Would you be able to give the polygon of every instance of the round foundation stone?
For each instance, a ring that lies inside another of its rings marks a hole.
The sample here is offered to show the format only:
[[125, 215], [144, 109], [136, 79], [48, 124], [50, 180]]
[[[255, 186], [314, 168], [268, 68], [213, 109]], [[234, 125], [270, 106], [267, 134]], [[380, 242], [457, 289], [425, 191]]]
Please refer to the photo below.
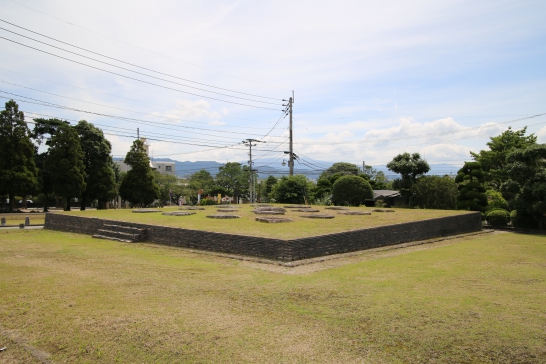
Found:
[[163, 212], [162, 215], [173, 216], [186, 216], [193, 215], [197, 214], [194, 212], [180, 211], [176, 211], [174, 212]]
[[149, 213], [162, 212], [162, 210], [148, 209], [136, 209], [131, 211], [134, 213]]
[[219, 219], [233, 219], [240, 218], [240, 216], [236, 215], [217, 214], [216, 214], [214, 215], [209, 215], [205, 216], [208, 218]]
[[185, 206], [187, 207], [180, 207], [179, 210], [205, 210], [205, 208], [203, 207], [189, 206]]
[[311, 208], [311, 206], [307, 205], [288, 205], [284, 206], [285, 208], [294, 209], [304, 209]]
[[284, 211], [266, 210], [254, 210], [252, 211], [256, 214], [267, 215], [284, 215], [285, 213]]
[[338, 212], [338, 214], [343, 215], [371, 215], [371, 212], [359, 211], [340, 211], [342, 212]]
[[255, 218], [256, 221], [264, 223], [277, 223], [288, 222], [292, 222], [293, 220], [288, 218], [270, 217], [259, 217]]
[[300, 208], [302, 209], [295, 209], [291, 211], [298, 212], [306, 212], [313, 213], [320, 212], [320, 210], [319, 209], [305, 208], [307, 209]]
[[299, 216], [305, 218], [320, 219], [332, 219], [336, 217], [334, 215], [322, 214], [313, 214], [311, 215], [301, 215]]
[[237, 209], [229, 208], [220, 208], [215, 211], [220, 212], [235, 212], [239, 211]]
[[330, 207], [325, 207], [325, 209], [336, 210], [348, 210], [348, 208], [347, 207], [337, 206], [328, 206]]
[[375, 209], [371, 211], [375, 212], [395, 212], [394, 210], [382, 209]]

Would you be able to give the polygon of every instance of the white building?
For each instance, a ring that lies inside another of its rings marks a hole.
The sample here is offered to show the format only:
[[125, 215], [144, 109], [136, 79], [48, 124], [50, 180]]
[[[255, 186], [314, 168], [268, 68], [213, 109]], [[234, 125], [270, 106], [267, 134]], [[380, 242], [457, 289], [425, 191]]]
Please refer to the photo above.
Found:
[[[150, 167], [155, 170], [163, 174], [171, 174], [175, 175], [176, 171], [174, 162], [166, 162], [162, 161], [160, 162], [156, 162], [150, 161]], [[114, 161], [120, 167], [121, 171], [127, 172], [132, 168], [128, 165], [123, 162], [125, 161]], [[144, 143], [144, 147], [149, 158], [149, 149], [150, 145], [146, 144], [146, 138], [139, 138]]]

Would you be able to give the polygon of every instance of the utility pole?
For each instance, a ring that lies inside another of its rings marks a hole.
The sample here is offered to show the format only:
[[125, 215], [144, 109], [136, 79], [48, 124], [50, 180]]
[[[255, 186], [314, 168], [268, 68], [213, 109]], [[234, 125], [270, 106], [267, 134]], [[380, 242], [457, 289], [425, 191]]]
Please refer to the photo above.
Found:
[[[294, 95], [294, 91], [292, 91], [292, 97], [290, 97], [287, 104], [282, 106], [287, 106], [288, 111], [289, 115], [289, 151], [285, 151], [284, 153], [289, 155], [289, 159], [288, 163], [289, 167], [289, 173], [292, 177], [294, 170], [294, 159], [298, 157], [293, 153], [293, 111]], [[282, 100], [285, 101], [287, 100]], [[283, 164], [284, 166], [284, 161]]]
[[247, 139], [241, 142], [248, 145], [249, 147], [249, 169], [250, 173], [249, 178], [249, 187], [250, 197], [251, 203], [255, 203], [256, 198], [255, 187], [255, 181], [253, 172], [257, 170], [253, 170], [252, 151], [252, 147], [258, 145], [252, 143], [258, 143], [260, 142], [265, 143], [265, 141], [261, 141], [256, 139]]
[[137, 139], [140, 140], [139, 133], [139, 128], [137, 128]]

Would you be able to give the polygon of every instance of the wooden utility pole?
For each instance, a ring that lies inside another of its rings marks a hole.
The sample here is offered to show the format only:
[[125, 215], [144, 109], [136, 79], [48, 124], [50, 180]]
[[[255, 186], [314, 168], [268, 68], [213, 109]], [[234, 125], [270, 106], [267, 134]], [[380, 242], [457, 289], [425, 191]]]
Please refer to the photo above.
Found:
[[293, 107], [292, 108], [293, 102], [293, 98], [292, 96], [289, 100], [289, 172], [291, 177], [293, 175], [294, 167], [294, 162], [293, 143], [293, 115], [292, 111]]
[[251, 204], [256, 202], [255, 184], [254, 173], [252, 157], [252, 146], [256, 146], [258, 144], [253, 144], [251, 143], [258, 142], [264, 142], [265, 144], [265, 141], [261, 141], [256, 139], [247, 139], [242, 142], [250, 147], [249, 148], [249, 169], [250, 173], [249, 178], [249, 188]]

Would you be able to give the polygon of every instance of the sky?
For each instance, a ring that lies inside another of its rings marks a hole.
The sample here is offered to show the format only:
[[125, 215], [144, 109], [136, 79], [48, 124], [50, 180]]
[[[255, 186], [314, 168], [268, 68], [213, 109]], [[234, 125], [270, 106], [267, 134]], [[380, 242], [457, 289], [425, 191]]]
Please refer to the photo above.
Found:
[[277, 167], [287, 158], [289, 118], [284, 111], [287, 99], [294, 93], [293, 116], [294, 151], [303, 163], [321, 169], [340, 161], [384, 167], [397, 153], [418, 152], [431, 164], [461, 165], [475, 152], [486, 148], [487, 141], [510, 127], [537, 134], [539, 142], [546, 143], [546, 3], [542, 1], [294, 1], [124, 1], [0, 0], [0, 101], [16, 100], [30, 123], [36, 117], [55, 117], [70, 121], [87, 120], [103, 130], [112, 144], [112, 155], [123, 158], [136, 136], [147, 137], [153, 157], [189, 161], [247, 162], [249, 149], [242, 141], [250, 138], [264, 141], [253, 147], [253, 157], [260, 168]]

